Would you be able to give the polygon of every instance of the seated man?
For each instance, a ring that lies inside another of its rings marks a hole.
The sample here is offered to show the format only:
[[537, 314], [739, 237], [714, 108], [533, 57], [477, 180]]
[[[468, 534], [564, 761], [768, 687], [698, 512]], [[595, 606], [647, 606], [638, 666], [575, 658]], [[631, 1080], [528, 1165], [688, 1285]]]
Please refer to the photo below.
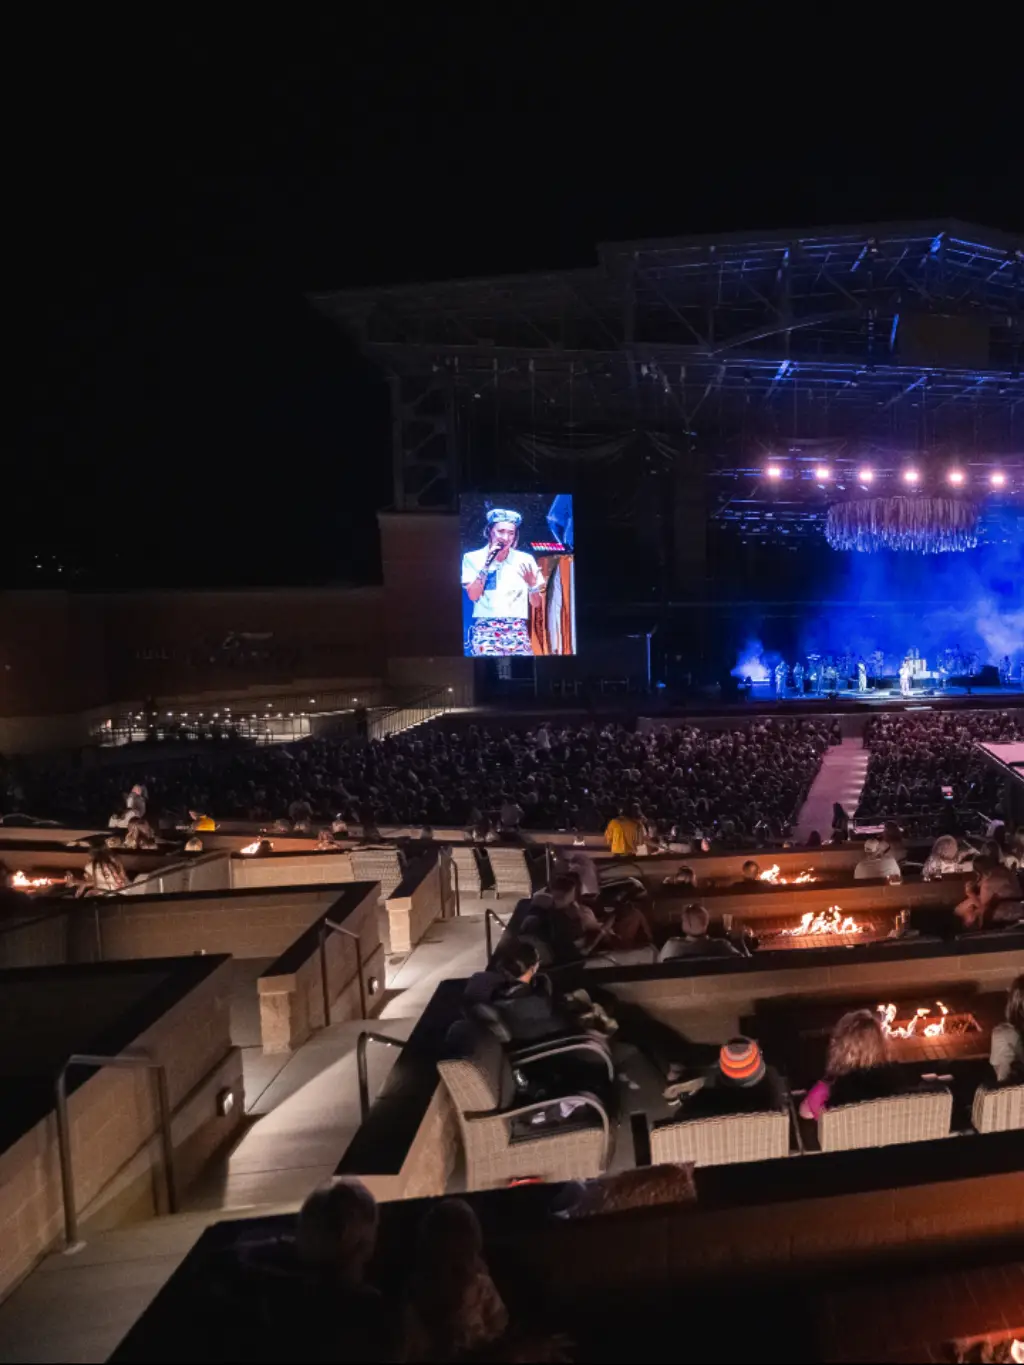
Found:
[[956, 915], [966, 929], [980, 929], [1006, 923], [1012, 923], [1024, 916], [1024, 899], [1018, 874], [999, 863], [989, 855], [981, 855], [974, 859], [974, 875], [967, 884], [965, 899], [956, 908]]
[[549, 964], [564, 964], [588, 955], [605, 935], [605, 930], [591, 908], [578, 900], [579, 882], [573, 873], [563, 873], [553, 877], [547, 890], [536, 893], [522, 917], [520, 932], [522, 936], [535, 942]]
[[693, 869], [689, 866], [683, 865], [678, 868], [676, 872], [670, 874], [664, 878], [663, 885], [668, 886], [679, 886], [696, 889], [697, 879]]
[[666, 1088], [665, 1097], [671, 1102], [682, 1102], [680, 1117], [683, 1121], [732, 1115], [783, 1111], [788, 1107], [785, 1086], [775, 1069], [766, 1066], [757, 1041], [740, 1036], [729, 1040], [720, 1050], [717, 1066], [707, 1072], [696, 1082], [683, 1082]]
[[728, 957], [741, 956], [733, 944], [726, 939], [711, 939], [707, 933], [711, 917], [704, 906], [695, 903], [684, 908], [681, 917], [682, 937], [671, 937], [661, 948], [658, 958], [660, 962], [692, 957]]
[[526, 1044], [562, 1033], [573, 1032], [574, 1025], [570, 1014], [553, 995], [547, 978], [539, 975], [540, 960], [536, 947], [524, 939], [508, 937], [496, 948], [490, 967], [469, 977], [463, 997], [464, 1007], [469, 1017], [492, 1031], [504, 1042]]
[[761, 886], [765, 884], [760, 881], [760, 868], [758, 863], [753, 860], [748, 860], [743, 863], [741, 874], [741, 880], [735, 884], [744, 887], [755, 886]]
[[864, 855], [854, 867], [854, 880], [897, 878], [901, 876], [899, 865], [892, 855], [888, 845], [883, 839], [868, 839], [864, 846]]

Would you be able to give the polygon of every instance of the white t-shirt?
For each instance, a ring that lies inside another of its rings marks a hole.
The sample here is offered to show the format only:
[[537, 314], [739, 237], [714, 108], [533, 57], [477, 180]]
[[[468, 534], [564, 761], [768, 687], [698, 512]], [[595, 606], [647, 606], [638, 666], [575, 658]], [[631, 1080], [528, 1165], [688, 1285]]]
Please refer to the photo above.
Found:
[[[488, 574], [484, 591], [473, 605], [473, 619], [527, 619], [529, 615], [529, 593], [543, 588], [544, 582], [535, 559], [527, 553], [512, 548], [504, 561], [494, 561]], [[463, 555], [461, 580], [464, 588], [469, 586], [482, 571], [489, 552], [489, 546], [468, 552]], [[532, 570], [537, 576], [535, 588], [530, 589], [522, 575], [524, 569]]]

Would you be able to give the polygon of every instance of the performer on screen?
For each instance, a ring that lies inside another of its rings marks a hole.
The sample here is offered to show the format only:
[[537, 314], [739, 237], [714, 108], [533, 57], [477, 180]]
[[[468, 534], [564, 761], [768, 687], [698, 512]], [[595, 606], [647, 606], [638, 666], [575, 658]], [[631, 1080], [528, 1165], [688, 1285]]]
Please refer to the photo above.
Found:
[[522, 517], [518, 511], [496, 508], [488, 511], [485, 524], [486, 546], [463, 554], [461, 582], [474, 608], [468, 648], [473, 656], [533, 656], [528, 622], [530, 604], [541, 600], [545, 585], [543, 574], [533, 556], [516, 548]]

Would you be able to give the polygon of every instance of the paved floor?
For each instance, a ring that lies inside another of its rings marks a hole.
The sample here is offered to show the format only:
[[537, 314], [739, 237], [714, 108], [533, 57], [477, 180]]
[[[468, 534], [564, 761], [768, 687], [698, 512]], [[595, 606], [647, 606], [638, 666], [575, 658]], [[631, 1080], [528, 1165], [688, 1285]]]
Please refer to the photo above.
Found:
[[826, 842], [831, 836], [834, 802], [840, 803], [851, 817], [855, 814], [866, 779], [869, 755], [860, 738], [844, 738], [840, 745], [830, 746], [826, 753], [821, 767], [798, 817], [794, 833], [795, 841], [804, 843], [812, 831], [817, 831]]

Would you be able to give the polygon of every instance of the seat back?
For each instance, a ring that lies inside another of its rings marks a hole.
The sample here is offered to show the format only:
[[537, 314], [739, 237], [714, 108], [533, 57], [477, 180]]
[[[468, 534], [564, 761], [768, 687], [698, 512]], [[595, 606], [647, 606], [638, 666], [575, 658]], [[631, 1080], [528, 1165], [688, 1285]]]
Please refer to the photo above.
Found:
[[824, 1109], [818, 1124], [818, 1135], [822, 1152], [867, 1147], [876, 1147], [936, 1139], [949, 1136], [952, 1110], [952, 1093], [942, 1089], [866, 1101]]
[[376, 849], [365, 850], [353, 849], [351, 853], [351, 862], [354, 881], [363, 881], [379, 882], [381, 887], [381, 899], [387, 899], [401, 881], [404, 873], [401, 857], [397, 849], [380, 850]]
[[1024, 1084], [991, 1089], [981, 1086], [976, 1092], [972, 1109], [972, 1123], [978, 1133], [986, 1133], [1011, 1130], [1024, 1128]]
[[705, 1166], [766, 1160], [789, 1155], [789, 1116], [787, 1112], [763, 1112], [659, 1123], [652, 1128], [650, 1136], [652, 1164], [683, 1163]]
[[491, 846], [487, 851], [495, 882], [496, 895], [508, 895], [529, 896], [532, 892], [532, 879], [525, 851], [519, 847], [503, 848]]

